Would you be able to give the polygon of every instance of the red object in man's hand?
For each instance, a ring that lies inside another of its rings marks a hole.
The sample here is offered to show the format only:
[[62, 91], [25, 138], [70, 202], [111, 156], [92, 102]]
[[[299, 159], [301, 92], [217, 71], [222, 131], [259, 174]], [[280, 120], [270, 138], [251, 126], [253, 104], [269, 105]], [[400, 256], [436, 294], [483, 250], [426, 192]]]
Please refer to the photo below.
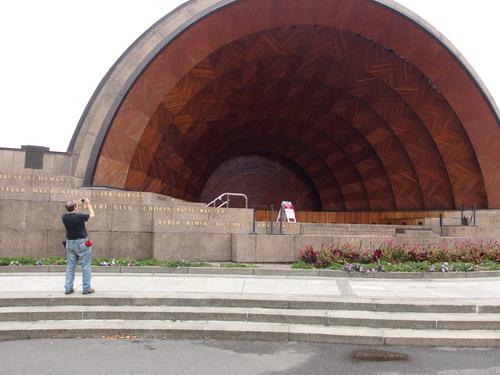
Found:
[[90, 240], [88, 240], [85, 242], [85, 246], [89, 247], [93, 245], [93, 242]]

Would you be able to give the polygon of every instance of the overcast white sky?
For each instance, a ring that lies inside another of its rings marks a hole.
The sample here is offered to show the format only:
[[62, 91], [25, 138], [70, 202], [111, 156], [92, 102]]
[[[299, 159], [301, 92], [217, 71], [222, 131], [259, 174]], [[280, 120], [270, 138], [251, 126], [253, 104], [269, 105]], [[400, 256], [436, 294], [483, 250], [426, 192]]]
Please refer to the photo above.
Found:
[[[26, 144], [46, 146], [55, 151], [65, 151], [84, 108], [103, 76], [130, 44], [155, 22], [183, 2], [183, 0], [93, 0], [79, 1], [57, 0], [5, 0], [0, 3], [0, 65], [1, 79], [0, 102], [0, 146], [17, 148]], [[495, 99], [496, 103], [500, 105], [500, 75], [497, 71], [500, 58], [500, 49], [498, 45], [500, 0], [398, 0], [405, 6], [422, 17], [446, 36], [466, 58], [483, 81]]]

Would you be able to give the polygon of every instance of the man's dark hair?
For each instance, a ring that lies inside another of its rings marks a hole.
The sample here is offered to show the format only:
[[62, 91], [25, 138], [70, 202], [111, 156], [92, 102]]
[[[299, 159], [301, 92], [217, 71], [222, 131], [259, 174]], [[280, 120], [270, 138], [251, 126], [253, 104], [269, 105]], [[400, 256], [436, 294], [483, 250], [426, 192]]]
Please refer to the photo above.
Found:
[[77, 203], [75, 201], [71, 200], [69, 201], [67, 201], [65, 207], [68, 213], [69, 212], [73, 212], [75, 209], [77, 205]]

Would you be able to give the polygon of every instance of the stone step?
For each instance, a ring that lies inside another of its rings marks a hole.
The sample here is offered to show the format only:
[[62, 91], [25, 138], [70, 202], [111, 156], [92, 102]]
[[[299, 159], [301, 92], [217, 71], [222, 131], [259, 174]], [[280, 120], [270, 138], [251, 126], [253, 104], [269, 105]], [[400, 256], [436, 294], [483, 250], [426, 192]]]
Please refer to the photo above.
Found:
[[132, 337], [204, 339], [226, 339], [287, 341], [322, 342], [331, 342], [353, 344], [466, 347], [500, 347], [500, 330], [423, 330], [313, 325], [278, 323], [264, 323], [232, 321], [179, 321], [145, 320], [48, 320], [46, 321], [20, 322], [0, 322], [0, 340], [10, 340], [52, 338], [95, 337], [111, 336]]
[[440, 237], [438, 236], [423, 236], [403, 235], [397, 235], [396, 240], [399, 243], [403, 243], [409, 245], [438, 245], [440, 241]]
[[416, 230], [412, 230], [410, 231], [405, 231], [401, 233], [397, 233], [396, 236], [401, 237], [420, 237], [439, 238], [439, 234], [432, 232], [434, 231], [426, 230], [420, 230], [422, 231]]
[[395, 228], [377, 229], [378, 228], [370, 229], [354, 229], [331, 227], [326, 226], [322, 227], [308, 227], [304, 225], [302, 227], [301, 234], [306, 235], [315, 235], [322, 234], [326, 235], [345, 236], [365, 235], [368, 236], [395, 236]]
[[42, 293], [36, 294], [3, 294], [0, 298], [0, 307], [45, 306], [175, 306], [208, 307], [269, 308], [274, 309], [345, 310], [352, 311], [434, 313], [489, 314], [500, 313], [500, 300], [493, 299], [484, 301], [479, 303], [471, 300], [462, 300], [448, 303], [437, 300], [399, 300], [349, 297], [307, 297], [287, 296], [279, 297], [268, 295], [241, 296], [236, 294], [221, 293], [216, 296], [194, 293], [153, 293], [134, 296], [126, 294], [99, 292], [100, 295], [84, 296], [76, 294], [68, 296]]
[[471, 314], [401, 313], [341, 310], [281, 309], [230, 307], [151, 306], [22, 306], [20, 307], [6, 307], [0, 308], [0, 322], [13, 321], [75, 320], [154, 320], [177, 321], [230, 321], [299, 324], [380, 328], [431, 329], [462, 330], [500, 330], [500, 314]]
[[496, 240], [500, 235], [500, 228], [497, 226], [486, 227], [458, 226], [450, 226], [445, 228], [444, 226], [443, 231], [445, 235], [455, 237], [492, 237], [492, 240]]
[[[386, 234], [394, 234], [399, 226], [383, 225], [350, 224], [319, 223], [302, 223], [302, 234], [310, 234], [313, 232], [319, 232], [333, 234], [342, 234], [346, 235], [356, 233], [366, 233], [371, 234], [375, 233]], [[421, 227], [407, 227], [410, 228], [421, 229]]]

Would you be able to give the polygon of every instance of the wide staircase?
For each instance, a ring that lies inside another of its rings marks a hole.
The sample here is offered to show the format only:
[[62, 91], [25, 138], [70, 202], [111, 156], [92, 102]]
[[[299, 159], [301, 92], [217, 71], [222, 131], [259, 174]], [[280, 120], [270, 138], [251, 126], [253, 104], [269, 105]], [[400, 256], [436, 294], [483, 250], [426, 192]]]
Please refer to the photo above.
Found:
[[429, 226], [404, 225], [347, 224], [311, 223], [302, 223], [300, 234], [308, 236], [322, 236], [327, 235], [334, 236], [336, 241], [341, 241], [344, 239], [356, 239], [361, 240], [364, 238], [378, 238], [382, 241], [392, 240], [408, 244], [433, 245], [438, 244], [440, 240], [440, 235]]
[[116, 337], [129, 338], [140, 337], [206, 339], [227, 339], [325, 342], [378, 345], [446, 346], [455, 347], [469, 346], [486, 347], [500, 347], [500, 301], [450, 303], [435, 301], [402, 301], [340, 297], [336, 298], [282, 297], [276, 295], [248, 297], [240, 297], [230, 294], [213, 296], [205, 294], [166, 294], [154, 293], [133, 295], [102, 292], [91, 296], [71, 295], [1, 295], [0, 300], [0, 340], [45, 338], [94, 337]]

